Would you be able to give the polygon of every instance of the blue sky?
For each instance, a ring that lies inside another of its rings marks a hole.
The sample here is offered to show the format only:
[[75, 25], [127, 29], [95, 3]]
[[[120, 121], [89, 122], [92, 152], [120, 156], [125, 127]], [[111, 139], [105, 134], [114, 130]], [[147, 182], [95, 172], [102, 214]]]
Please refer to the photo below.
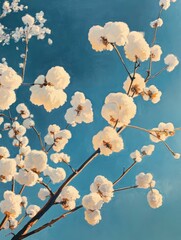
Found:
[[[66, 124], [64, 115], [72, 95], [76, 91], [82, 91], [92, 101], [94, 112], [94, 122], [88, 125], [84, 124], [71, 129], [73, 136], [64, 152], [71, 156], [72, 165], [76, 168], [93, 152], [92, 137], [107, 124], [101, 116], [100, 112], [106, 96], [111, 92], [123, 91], [122, 86], [127, 76], [115, 52], [109, 52], [97, 53], [92, 50], [87, 37], [90, 26], [103, 24], [109, 21], [125, 21], [132, 30], [145, 32], [146, 39], [150, 42], [154, 33], [149, 26], [150, 21], [155, 20], [158, 14], [158, 0], [141, 0], [137, 1], [117, 0], [108, 1], [102, 0], [85, 1], [81, 0], [55, 0], [51, 1], [43, 0], [21, 1], [29, 4], [29, 11], [32, 15], [41, 10], [45, 12], [45, 16], [48, 20], [47, 24], [52, 30], [53, 45], [49, 46], [46, 41], [37, 41], [33, 39], [30, 43], [27, 71], [25, 82], [33, 82], [38, 75], [44, 74], [53, 66], [59, 65], [64, 67], [71, 77], [71, 83], [66, 90], [68, 97], [67, 103], [61, 108], [48, 113], [41, 107], [34, 106], [29, 101], [30, 91], [24, 87], [18, 90], [18, 103], [24, 101], [29, 107], [35, 117], [37, 129], [45, 135], [49, 124], [56, 123], [63, 128]], [[84, 219], [83, 209], [70, 216], [48, 229], [28, 239], [33, 240], [50, 240], [61, 239], [110, 240], [130, 239], [149, 240], [179, 240], [181, 235], [180, 223], [181, 219], [181, 209], [180, 205], [181, 199], [180, 183], [181, 177], [181, 160], [175, 160], [160, 142], [153, 155], [136, 166], [119, 185], [120, 187], [133, 185], [137, 174], [143, 171], [153, 173], [154, 177], [157, 182], [157, 187], [162, 194], [164, 202], [161, 208], [154, 210], [149, 207], [146, 200], [147, 190], [138, 189], [117, 193], [111, 202], [105, 205], [101, 211], [102, 221], [97, 225], [93, 227], [87, 224]], [[132, 120], [132, 124], [144, 127], [149, 129], [157, 126], [159, 122], [173, 122], [176, 127], [181, 127], [181, 117], [180, 108], [181, 96], [180, 92], [181, 86], [180, 78], [181, 74], [180, 65], [171, 73], [165, 72], [149, 84], [154, 84], [162, 91], [163, 95], [160, 102], [154, 105], [139, 98], [135, 99], [138, 109], [136, 117]], [[122, 173], [123, 167], [129, 166], [131, 162], [129, 155], [132, 151], [139, 149], [144, 145], [151, 144], [147, 134], [133, 129], [128, 129], [123, 132], [125, 147], [123, 151], [108, 158], [100, 156], [79, 176], [72, 182], [79, 190], [81, 195], [89, 193], [89, 187], [96, 175], [100, 174], [113, 181]], [[167, 54], [172, 53], [181, 58], [181, 50], [180, 46], [181, 38], [181, 27], [179, 23], [181, 16], [181, 1], [178, 1], [163, 13], [164, 26], [159, 30], [157, 43], [161, 45], [163, 52], [162, 61], [152, 67], [155, 73], [164, 66], [163, 59]], [[19, 43], [20, 51], [15, 51], [15, 44], [1, 48], [1, 57], [6, 57], [9, 64], [18, 71], [19, 56], [23, 51], [23, 47]], [[2, 22], [12, 29], [21, 24], [20, 15], [15, 14], [6, 18]], [[181, 133], [177, 133], [174, 137], [167, 141], [175, 151], [181, 153]], [[36, 199], [38, 189], [29, 188], [24, 191], [29, 197], [30, 204], [42, 203]], [[45, 222], [59, 215], [63, 211], [58, 207], [54, 207], [41, 222]], [[31, 131], [29, 135], [32, 148], [39, 148], [39, 143]], [[144, 77], [147, 65], [142, 64], [141, 69]], [[9, 143], [9, 140], [1, 140], [0, 144], [4, 145]], [[1, 184], [1, 194], [7, 186]], [[7, 239], [4, 234], [0, 233], [1, 239]], [[128, 63], [130, 70], [133, 64]], [[67, 174], [71, 173], [67, 168]], [[12, 147], [12, 156], [14, 151]]]

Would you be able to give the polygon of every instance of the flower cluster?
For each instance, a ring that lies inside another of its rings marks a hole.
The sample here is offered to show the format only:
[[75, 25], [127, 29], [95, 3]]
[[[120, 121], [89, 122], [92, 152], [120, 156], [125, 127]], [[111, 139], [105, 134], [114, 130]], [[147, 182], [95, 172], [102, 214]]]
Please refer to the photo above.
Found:
[[179, 63], [179, 62], [176, 56], [172, 54], [167, 55], [164, 59], [164, 61], [167, 66], [167, 71], [170, 72], [174, 70], [175, 68]]
[[20, 103], [22, 104], [18, 104], [18, 106], [16, 108], [17, 113], [21, 115], [20, 116], [24, 119], [23, 124], [23, 125], [26, 129], [30, 129], [30, 128], [35, 126], [35, 123], [33, 119], [32, 120], [33, 116], [34, 115], [30, 114], [30, 112], [27, 107], [24, 103]]
[[60, 203], [63, 209], [66, 210], [71, 210], [75, 208], [76, 206], [76, 199], [79, 199], [80, 197], [78, 190], [75, 187], [71, 186], [68, 186], [64, 187], [60, 195], [57, 197], [56, 202], [56, 203]]
[[100, 154], [102, 154], [106, 156], [108, 156], [114, 152], [119, 152], [124, 148], [124, 144], [122, 139], [116, 131], [116, 130], [111, 127], [105, 127], [103, 130], [98, 132], [93, 138], [92, 143], [93, 141], [93, 146], [95, 150], [100, 149]]
[[140, 74], [136, 73], [135, 74], [131, 74], [131, 76], [135, 79], [131, 79], [129, 75], [123, 85], [123, 88], [129, 96], [133, 97], [137, 97], [143, 90], [145, 87], [145, 81], [144, 79]]
[[98, 176], [93, 180], [95, 181], [91, 184], [90, 189], [91, 193], [87, 195], [84, 196], [82, 200], [82, 204], [85, 209], [85, 219], [89, 224], [94, 225], [98, 224], [101, 219], [101, 217], [100, 210], [103, 205], [104, 202], [107, 203], [112, 199], [113, 195], [113, 191], [114, 191], [113, 187], [113, 183], [103, 176]]
[[92, 105], [90, 101], [91, 100], [86, 99], [84, 94], [80, 92], [76, 92], [72, 97], [71, 103], [72, 107], [68, 109], [65, 115], [65, 118], [68, 124], [71, 124], [72, 126], [76, 126], [77, 123], [83, 123], [81, 122], [89, 123], [93, 121], [93, 116]]
[[158, 90], [156, 86], [152, 85], [151, 86], [143, 88], [143, 92], [142, 90], [141, 95], [145, 101], [151, 100], [150, 101], [155, 104], [159, 102], [162, 95], [162, 92]]
[[48, 133], [45, 137], [44, 139], [47, 144], [52, 146], [53, 150], [57, 152], [60, 152], [65, 146], [68, 142], [68, 141], [71, 137], [71, 133], [70, 131], [65, 129], [66, 130], [61, 130], [60, 127], [54, 124], [48, 127]]
[[4, 1], [3, 5], [2, 6], [2, 10], [3, 10], [0, 16], [0, 18], [2, 18], [6, 16], [8, 14], [12, 12], [17, 12], [25, 10], [23, 9], [28, 9], [28, 7], [22, 4], [20, 4], [20, 0], [14, 0], [10, 3], [9, 1]]
[[62, 168], [53, 168], [47, 165], [44, 171], [43, 172], [44, 176], [48, 176], [53, 184], [58, 183], [62, 181], [66, 178], [66, 173], [64, 169]]
[[167, 10], [170, 6], [171, 2], [176, 2], [176, 0], [160, 0], [159, 3], [160, 6], [165, 10]]
[[153, 177], [151, 173], [148, 173], [146, 174], [142, 172], [140, 174], [136, 176], [136, 184], [139, 188], [143, 188], [146, 189], [151, 187], [151, 188], [155, 187], [156, 182], [153, 180]]
[[0, 203], [0, 210], [1, 212], [9, 217], [16, 218], [22, 213], [22, 202], [24, 202], [24, 198], [26, 198], [21, 196], [22, 195], [17, 195], [11, 191], [5, 191], [3, 197], [4, 195], [4, 201], [3, 199]]
[[46, 111], [50, 112], [54, 109], [58, 108], [63, 105], [66, 101], [67, 97], [66, 93], [63, 90], [68, 86], [70, 82], [70, 78], [69, 74], [65, 71], [63, 67], [56, 66], [56, 67], [51, 68], [46, 75], [46, 76], [41, 75], [35, 80], [34, 85], [30, 88], [31, 94], [30, 101], [34, 104], [39, 106], [43, 105], [46, 110]]
[[108, 123], [114, 127], [121, 127], [130, 123], [130, 120], [135, 117], [136, 111], [136, 106], [132, 98], [131, 98], [125, 94], [121, 93], [111, 93], [106, 97], [105, 102], [105, 104], [103, 105], [101, 113], [104, 119], [105, 118], [108, 122]]
[[119, 46], [124, 46], [127, 40], [127, 37], [129, 33], [129, 29], [127, 24], [123, 22], [108, 22], [102, 27], [98, 25], [97, 26], [93, 26], [89, 31], [88, 38], [91, 44], [93, 49], [96, 51], [111, 50], [109, 51], [113, 50], [113, 48], [112, 44], [115, 44]]
[[32, 218], [37, 214], [40, 209], [40, 207], [36, 205], [29, 205], [27, 209], [26, 210], [26, 214], [31, 218]]
[[151, 141], [156, 142], [156, 143], [161, 141], [165, 141], [168, 137], [173, 136], [175, 134], [174, 125], [171, 123], [165, 123], [161, 122], [158, 126], [157, 128], [152, 128], [154, 129], [150, 130], [150, 137]]
[[136, 186], [139, 188], [147, 189], [149, 188], [151, 189], [148, 193], [147, 195], [147, 199], [148, 203], [151, 208], [158, 208], [162, 206], [162, 196], [157, 189], [153, 189], [154, 188], [156, 184], [155, 180], [153, 180], [153, 177], [151, 173], [146, 173], [141, 172], [140, 174], [136, 176]]
[[154, 151], [155, 147], [154, 145], [147, 145], [149, 146], [144, 146], [141, 148], [141, 152], [137, 150], [131, 153], [130, 156], [133, 160], [137, 162], [141, 162], [143, 157], [145, 156], [149, 156], [152, 155], [153, 151]]
[[5, 64], [0, 64], [0, 96], [1, 94], [0, 103], [0, 110], [8, 110], [11, 105], [16, 101], [16, 95], [14, 90], [17, 89], [18, 89], [22, 82], [22, 78], [10, 67], [9, 67]]

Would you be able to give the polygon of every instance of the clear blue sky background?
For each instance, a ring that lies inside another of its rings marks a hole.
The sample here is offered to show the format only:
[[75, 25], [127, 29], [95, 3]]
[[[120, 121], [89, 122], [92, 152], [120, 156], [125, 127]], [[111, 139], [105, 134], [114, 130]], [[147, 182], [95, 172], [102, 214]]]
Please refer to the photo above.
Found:
[[[102, 118], [100, 113], [105, 97], [111, 92], [123, 91], [122, 85], [127, 77], [115, 52], [109, 52], [97, 53], [92, 50], [87, 37], [90, 26], [101, 25], [109, 21], [123, 21], [129, 24], [130, 29], [145, 32], [146, 39], [150, 42], [154, 33], [149, 26], [150, 21], [155, 20], [158, 14], [158, 0], [151, 1], [147, 0], [114, 0], [110, 1], [100, 0], [87, 1], [83, 0], [30, 0], [32, 1], [21, 1], [29, 4], [29, 14], [34, 14], [41, 10], [45, 11], [45, 16], [48, 20], [47, 24], [52, 30], [53, 45], [49, 46], [46, 41], [37, 41], [33, 39], [30, 43], [29, 55], [25, 82], [33, 82], [38, 75], [45, 74], [52, 66], [59, 65], [64, 67], [69, 73], [71, 77], [71, 83], [67, 89], [68, 101], [63, 107], [50, 113], [29, 103], [30, 92], [25, 86], [18, 90], [18, 103], [24, 101], [29, 107], [35, 116], [37, 129], [45, 135], [49, 124], [57, 123], [63, 128], [66, 124], [64, 118], [65, 111], [69, 106], [69, 102], [73, 93], [78, 90], [84, 92], [92, 102], [94, 111], [94, 122], [88, 125], [84, 124], [72, 129], [73, 136], [64, 152], [71, 156], [72, 165], [76, 168], [93, 152], [92, 137], [106, 125], [106, 121]], [[82, 210], [70, 216], [48, 229], [28, 239], [33, 240], [53, 240], [57, 239], [114, 240], [129, 240], [133, 239], [138, 240], [180, 240], [181, 236], [180, 224], [181, 220], [181, 190], [180, 186], [181, 178], [181, 160], [175, 160], [160, 142], [153, 155], [136, 166], [119, 185], [120, 187], [134, 185], [136, 175], [142, 171], [153, 173], [154, 177], [157, 182], [157, 187], [163, 195], [163, 207], [153, 210], [148, 206], [146, 196], [148, 191], [138, 189], [117, 193], [109, 204], [105, 204], [101, 211], [102, 221], [97, 225], [93, 227], [84, 222], [84, 214]], [[181, 119], [180, 106], [181, 98], [180, 65], [173, 73], [164, 73], [152, 82], [163, 92], [161, 102], [155, 105], [144, 101], [140, 98], [135, 99], [138, 106], [137, 114], [132, 124], [145, 127], [149, 129], [157, 126], [159, 122], [173, 122], [176, 127], [181, 127]], [[98, 157], [73, 183], [79, 190], [81, 195], [89, 193], [89, 187], [96, 175], [101, 174], [113, 181], [122, 173], [123, 167], [129, 166], [131, 162], [129, 155], [132, 151], [150, 143], [149, 136], [142, 132], [128, 129], [122, 134], [125, 144], [125, 149], [120, 153], [114, 154], [110, 157]], [[176, 2], [168, 10], [163, 12], [164, 26], [159, 30], [157, 43], [161, 45], [163, 52], [162, 61], [154, 65], [153, 69], [154, 73], [163, 66], [163, 58], [170, 53], [174, 53], [181, 59], [180, 38], [181, 27], [180, 23], [181, 13], [181, 1]], [[19, 44], [20, 52], [15, 51], [15, 43], [10, 46], [1, 47], [1, 57], [6, 57], [9, 65], [18, 70], [18, 64], [21, 60], [19, 56], [23, 51], [23, 47]], [[12, 29], [21, 24], [20, 15], [16, 14], [1, 21]], [[181, 152], [181, 133], [177, 133], [174, 138], [170, 138], [168, 142], [176, 152]], [[36, 197], [38, 189], [27, 188], [24, 193], [30, 196], [29, 202], [33, 204], [43, 204]], [[46, 216], [41, 223], [60, 215], [62, 211], [60, 207], [55, 207]], [[39, 148], [39, 143], [31, 131], [29, 135], [32, 148]], [[142, 63], [142, 73], [145, 77], [146, 65]], [[9, 144], [10, 140], [0, 140], [2, 145]], [[1, 240], [8, 239], [4, 233], [0, 233]], [[7, 186], [1, 184], [1, 195]], [[16, 153], [12, 147], [12, 158]], [[128, 64], [131, 70], [133, 64]], [[70, 174], [69, 169], [66, 174]]]

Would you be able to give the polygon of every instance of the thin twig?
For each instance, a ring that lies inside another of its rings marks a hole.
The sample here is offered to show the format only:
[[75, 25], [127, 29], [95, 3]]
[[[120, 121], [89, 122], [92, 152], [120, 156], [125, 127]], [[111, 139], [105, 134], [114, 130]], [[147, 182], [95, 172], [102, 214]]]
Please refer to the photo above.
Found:
[[37, 130], [34, 125], [33, 127], [32, 125], [32, 128], [35, 132], [38, 137], [42, 150], [45, 151], [45, 148], [42, 140], [41, 135]]
[[114, 192], [118, 192], [131, 189], [138, 188], [138, 186], [136, 184], [135, 186], [131, 186], [120, 188], [114, 190]]

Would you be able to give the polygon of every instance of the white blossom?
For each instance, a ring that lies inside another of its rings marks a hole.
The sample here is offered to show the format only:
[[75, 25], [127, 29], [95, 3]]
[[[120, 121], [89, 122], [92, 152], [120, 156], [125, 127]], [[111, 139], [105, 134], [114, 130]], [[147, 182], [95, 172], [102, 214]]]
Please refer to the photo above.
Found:
[[55, 153], [50, 155], [50, 159], [55, 163], [63, 162], [68, 163], [70, 162], [70, 158], [67, 154], [61, 153]]
[[172, 54], [167, 55], [164, 59], [164, 61], [167, 66], [167, 71], [170, 72], [174, 70], [175, 68], [179, 63], [179, 62], [176, 56]]
[[39, 199], [43, 201], [47, 199], [50, 195], [50, 193], [48, 189], [46, 188], [41, 188], [38, 193], [38, 195]]
[[21, 205], [22, 199], [21, 195], [17, 195], [11, 191], [5, 191], [4, 194], [4, 201], [3, 199], [0, 203], [0, 208], [1, 212], [5, 214], [10, 217], [15, 218], [17, 218], [22, 212]]
[[46, 110], [46, 111], [51, 112], [53, 109], [58, 108], [63, 105], [66, 101], [67, 97], [66, 93], [63, 90], [68, 86], [70, 82], [70, 78], [69, 74], [65, 71], [63, 67], [56, 66], [56, 67], [51, 68], [48, 72], [46, 76], [41, 75], [35, 80], [34, 84], [35, 85], [30, 88], [31, 93], [30, 101], [34, 104], [39, 106], [43, 105]]
[[155, 20], [150, 23], [150, 26], [153, 28], [161, 27], [163, 24], [163, 20], [160, 18], [159, 18]]
[[114, 127], [114, 126], [119, 127], [129, 124], [131, 119], [135, 116], [136, 112], [136, 106], [132, 98], [122, 93], [111, 93], [106, 97], [105, 102], [105, 104], [103, 105], [101, 113], [102, 115], [108, 122], [110, 124]]
[[159, 102], [162, 95], [162, 92], [158, 90], [156, 86], [152, 85], [151, 86], [143, 88], [143, 92], [142, 90], [141, 95], [145, 101], [151, 100], [151, 102], [155, 104]]
[[[129, 90], [129, 96], [134, 97], [138, 96], [143, 90], [145, 87], [145, 82], [144, 78], [140, 75], [141, 74], [135, 73], [134, 80], [131, 80], [129, 76], [127, 78], [123, 85], [123, 88], [127, 94]], [[134, 75], [132, 74], [131, 74], [132, 76]]]
[[154, 142], [164, 141], [169, 137], [174, 135], [175, 133], [174, 129], [174, 125], [171, 123], [165, 123], [161, 122], [158, 126], [158, 128], [153, 128], [151, 131], [152, 134], [150, 134], [150, 139]]
[[118, 134], [115, 129], [114, 129], [111, 127], [106, 127], [101, 131], [100, 131], [94, 136], [92, 142], [93, 140], [93, 146], [95, 150], [100, 149], [100, 154], [102, 154], [108, 156], [114, 152], [119, 152], [124, 148], [124, 144], [122, 139]]
[[24, 103], [20, 103], [22, 104], [18, 104], [17, 108], [16, 106], [16, 110], [21, 116], [21, 117], [25, 119], [29, 117], [30, 115], [30, 113], [28, 109]]
[[70, 103], [71, 103], [72, 107], [68, 109], [65, 115], [65, 118], [68, 124], [70, 124], [74, 126], [78, 123], [83, 123], [81, 122], [89, 123], [93, 121], [93, 116], [92, 105], [89, 99], [86, 99], [84, 94], [80, 92], [75, 92]]
[[68, 186], [64, 187], [61, 193], [56, 200], [56, 202], [60, 203], [63, 209], [68, 210], [73, 210], [71, 209], [75, 208], [76, 204], [75, 200], [80, 198], [80, 196], [78, 190], [76, 188], [72, 186]]
[[146, 173], [146, 174], [142, 172], [140, 174], [136, 176], [136, 184], [139, 188], [143, 188], [146, 189], [151, 187], [151, 188], [155, 187], [156, 182], [153, 180], [153, 177], [151, 173]]
[[0, 96], [1, 94], [0, 103], [0, 110], [8, 110], [11, 105], [16, 101], [16, 96], [14, 90], [18, 88], [19, 88], [22, 82], [22, 78], [10, 67], [9, 67], [5, 64], [0, 64]]
[[154, 62], [160, 61], [161, 56], [162, 54], [162, 50], [160, 46], [158, 45], [153, 45], [155, 46], [151, 47], [150, 51], [151, 49], [151, 60]]
[[141, 162], [142, 160], [142, 154], [137, 150], [133, 152], [130, 154], [130, 156], [133, 160], [137, 162]]
[[36, 184], [39, 177], [38, 176], [36, 173], [30, 170], [28, 171], [24, 169], [20, 169], [18, 173], [16, 173], [15, 178], [15, 179], [19, 184], [27, 186], [34, 186]]
[[25, 168], [28, 170], [33, 170], [33, 171], [38, 173], [44, 171], [46, 168], [47, 160], [47, 156], [43, 151], [33, 150], [25, 156]]
[[129, 33], [129, 28], [127, 24], [123, 22], [109, 22], [104, 25], [104, 31], [106, 38], [109, 43], [114, 43], [119, 46], [124, 46], [127, 40], [127, 37]]
[[82, 203], [83, 207], [89, 210], [97, 210], [101, 209], [102, 205], [103, 205], [103, 201], [100, 195], [94, 192], [84, 196], [82, 200]]
[[27, 215], [31, 218], [32, 218], [39, 212], [40, 208], [39, 206], [35, 205], [29, 205], [27, 209], [26, 210]]
[[149, 204], [150, 207], [153, 208], [158, 208], [162, 206], [162, 201], [163, 197], [162, 196], [157, 189], [152, 189], [152, 190], [148, 192], [147, 196], [147, 200]]
[[149, 155], [150, 156], [153, 152], [155, 148], [155, 146], [153, 145], [149, 145], [147, 146], [143, 146], [141, 149], [142, 154], [145, 155]]
[[112, 51], [113, 50], [113, 46], [109, 43], [106, 37], [104, 28], [98, 25], [91, 27], [88, 34], [88, 38], [92, 46], [92, 48], [93, 50], [101, 52], [101, 51], [106, 50]]
[[85, 219], [90, 225], [94, 225], [98, 224], [101, 219], [102, 219], [101, 216], [100, 211], [98, 210], [90, 211], [92, 210], [85, 210], [84, 215], [85, 213]]
[[165, 10], [167, 10], [170, 6], [170, 0], [160, 0], [159, 3], [160, 6]]
[[5, 182], [11, 181], [14, 176], [16, 172], [16, 163], [15, 159], [7, 158], [2, 158], [0, 161], [0, 181]]
[[148, 44], [144, 38], [143, 33], [132, 31], [134, 32], [130, 32], [128, 36], [128, 40], [125, 46], [124, 47], [126, 57], [131, 61], [135, 62], [138, 59], [143, 62], [144, 61], [148, 60], [148, 59], [150, 55], [150, 49]]
[[9, 218], [7, 222], [5, 224], [3, 228], [5, 229], [9, 229], [14, 230], [18, 225], [18, 221], [17, 220], [13, 218]]
[[55, 169], [49, 166], [46, 166], [46, 168], [43, 173], [45, 177], [46, 176], [49, 176], [53, 184], [58, 183], [61, 181], [63, 181], [66, 177], [66, 173], [64, 169], [62, 168], [55, 168]]
[[9, 150], [5, 147], [1, 146], [0, 149], [0, 159], [4, 158], [8, 158], [10, 155]]
[[104, 202], [108, 203], [111, 200], [113, 196], [113, 191], [114, 191], [113, 187], [113, 183], [103, 176], [98, 175], [94, 180], [95, 181], [91, 184], [90, 188], [90, 191], [93, 193], [98, 193], [100, 195]]

